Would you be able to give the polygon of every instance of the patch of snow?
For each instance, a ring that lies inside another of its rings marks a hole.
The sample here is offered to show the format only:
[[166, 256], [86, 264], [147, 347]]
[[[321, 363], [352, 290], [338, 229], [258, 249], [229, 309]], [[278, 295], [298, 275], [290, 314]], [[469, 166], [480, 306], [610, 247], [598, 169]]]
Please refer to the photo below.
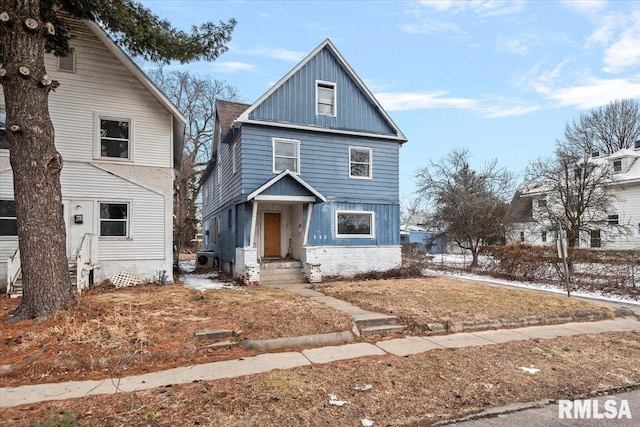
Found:
[[189, 260], [185, 261], [179, 261], [178, 265], [181, 272], [185, 273], [189, 273], [193, 272], [196, 268], [196, 261], [194, 260]]
[[[494, 278], [493, 277], [473, 274], [460, 272], [454, 273], [436, 270], [427, 270], [423, 272], [432, 275], [438, 275], [461, 279], [466, 279], [493, 284], [534, 290], [538, 290], [556, 294], [567, 295], [566, 288], [556, 285], [541, 283], [512, 281]], [[612, 302], [636, 305], [640, 305], [640, 301], [634, 300], [625, 296], [618, 296], [604, 295], [603, 293], [595, 291], [590, 292], [582, 290], [578, 291], [572, 289], [571, 296], [594, 299]]]
[[365, 418], [361, 420], [361, 425], [364, 427], [370, 427], [374, 425], [374, 421], [370, 420]]
[[331, 394], [330, 396], [329, 394], [329, 404], [332, 405], [340, 407], [345, 405], [349, 402], [347, 401], [338, 400], [336, 395]]
[[207, 273], [209, 274], [189, 274], [181, 275], [180, 279], [186, 286], [203, 292], [209, 290], [217, 290], [225, 288], [230, 289], [244, 289], [236, 286], [233, 283], [225, 282], [218, 280], [216, 274]]
[[521, 370], [530, 374], [535, 374], [541, 371], [540, 370], [540, 369], [534, 367], [534, 365], [530, 365], [532, 366], [528, 368], [526, 367], [520, 367]]

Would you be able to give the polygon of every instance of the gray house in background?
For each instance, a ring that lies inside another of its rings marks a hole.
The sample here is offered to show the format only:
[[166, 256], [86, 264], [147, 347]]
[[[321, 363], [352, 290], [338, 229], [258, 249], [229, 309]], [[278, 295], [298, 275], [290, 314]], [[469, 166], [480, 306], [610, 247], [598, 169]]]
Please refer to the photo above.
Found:
[[295, 267], [308, 281], [320, 281], [323, 275], [351, 275], [361, 272], [399, 267], [401, 261], [399, 207], [399, 148], [407, 139], [330, 41], [326, 40], [254, 103], [250, 105], [221, 101], [217, 102], [216, 125], [211, 159], [203, 177], [203, 250], [225, 270], [247, 282], [265, 281], [267, 273]]

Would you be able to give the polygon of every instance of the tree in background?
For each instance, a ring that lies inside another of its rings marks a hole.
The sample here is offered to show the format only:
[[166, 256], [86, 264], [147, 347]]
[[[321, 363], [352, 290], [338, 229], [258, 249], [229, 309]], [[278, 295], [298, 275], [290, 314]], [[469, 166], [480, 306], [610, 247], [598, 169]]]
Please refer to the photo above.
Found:
[[199, 207], [198, 202], [201, 189], [200, 177], [211, 155], [215, 109], [215, 100], [239, 101], [238, 90], [222, 81], [209, 78], [195, 76], [186, 71], [167, 71], [160, 68], [149, 73], [150, 78], [156, 83], [186, 117], [186, 126], [183, 152], [180, 169], [174, 180], [174, 241], [178, 249], [189, 244], [196, 234], [199, 214]]
[[[554, 230], [562, 229], [570, 247], [578, 246], [581, 233], [597, 232], [607, 221], [608, 214], [612, 211], [617, 198], [609, 189], [613, 188], [613, 171], [605, 159], [593, 158], [593, 153], [608, 154], [631, 146], [640, 135], [640, 118], [637, 101], [633, 100], [612, 101], [609, 105], [592, 110], [566, 126], [563, 138], [556, 142], [556, 148], [553, 156], [539, 158], [529, 163], [526, 173], [526, 183], [524, 191], [529, 197], [536, 197], [544, 202], [538, 203], [534, 212], [534, 220], [547, 229]], [[628, 232], [624, 226], [612, 224], [608, 229], [610, 237]]]
[[566, 125], [562, 144], [572, 146], [575, 150], [578, 146], [589, 155], [596, 152], [602, 155], [607, 155], [626, 148], [633, 148], [635, 142], [640, 140], [640, 103], [635, 99], [612, 100], [609, 104], [591, 110], [585, 114], [581, 114], [578, 119], [574, 119], [571, 123]]
[[506, 198], [512, 194], [513, 182], [513, 174], [503, 168], [498, 168], [497, 161], [493, 161], [480, 170], [472, 169], [469, 162], [471, 155], [467, 149], [456, 149], [438, 162], [432, 162], [417, 173], [416, 178], [419, 195], [432, 204], [434, 228], [439, 229], [462, 249], [469, 250], [472, 255], [471, 267], [478, 266], [478, 254], [482, 244], [490, 244], [503, 241], [506, 230], [504, 218], [507, 208]]
[[132, 55], [151, 61], [167, 62], [174, 60], [185, 62], [198, 59], [213, 60], [225, 51], [236, 20], [215, 24], [208, 22], [199, 27], [193, 26], [190, 34], [174, 28], [167, 21], [159, 19], [150, 10], [131, 0], [4, 0], [0, 5], [0, 82], [3, 88], [6, 106], [6, 125], [13, 175], [18, 234], [23, 276], [23, 299], [13, 315], [15, 320], [45, 316], [74, 302], [67, 266], [65, 225], [61, 207], [60, 173], [64, 162], [54, 145], [54, 131], [48, 109], [48, 92], [59, 85], [45, 72], [44, 51], [63, 57], [71, 52], [69, 41], [72, 35], [64, 16], [97, 21], [110, 32], [115, 41]]

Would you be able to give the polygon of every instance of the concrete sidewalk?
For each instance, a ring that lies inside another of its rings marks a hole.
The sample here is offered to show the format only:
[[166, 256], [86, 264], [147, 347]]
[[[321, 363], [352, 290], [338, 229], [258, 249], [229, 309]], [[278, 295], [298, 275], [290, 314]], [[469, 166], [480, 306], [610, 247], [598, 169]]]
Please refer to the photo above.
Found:
[[404, 356], [440, 349], [452, 349], [471, 346], [490, 345], [517, 340], [544, 339], [583, 334], [640, 330], [640, 321], [630, 317], [592, 322], [577, 322], [555, 325], [529, 327], [425, 337], [413, 336], [377, 342], [376, 344], [358, 343], [307, 349], [300, 352], [288, 352], [264, 354], [242, 359], [209, 363], [126, 377], [98, 380], [19, 386], [21, 387], [0, 388], [0, 407], [8, 407], [44, 401], [77, 398], [92, 395], [137, 391], [170, 385], [230, 378], [271, 371], [277, 369], [290, 369], [306, 365], [330, 363], [334, 361], [364, 357], [389, 355]]

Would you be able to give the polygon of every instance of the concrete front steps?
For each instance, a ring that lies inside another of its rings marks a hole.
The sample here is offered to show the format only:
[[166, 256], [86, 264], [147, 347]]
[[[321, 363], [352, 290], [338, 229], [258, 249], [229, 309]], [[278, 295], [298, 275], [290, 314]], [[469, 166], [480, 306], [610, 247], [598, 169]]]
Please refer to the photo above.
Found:
[[308, 282], [300, 261], [294, 260], [274, 260], [272, 261], [266, 261], [260, 264], [260, 284], [266, 286], [273, 286], [297, 284], [303, 284]]
[[357, 313], [353, 315], [353, 321], [362, 336], [383, 335], [403, 333], [407, 327], [406, 325], [399, 324], [399, 319], [394, 316], [371, 312], [364, 312], [360, 314]]

